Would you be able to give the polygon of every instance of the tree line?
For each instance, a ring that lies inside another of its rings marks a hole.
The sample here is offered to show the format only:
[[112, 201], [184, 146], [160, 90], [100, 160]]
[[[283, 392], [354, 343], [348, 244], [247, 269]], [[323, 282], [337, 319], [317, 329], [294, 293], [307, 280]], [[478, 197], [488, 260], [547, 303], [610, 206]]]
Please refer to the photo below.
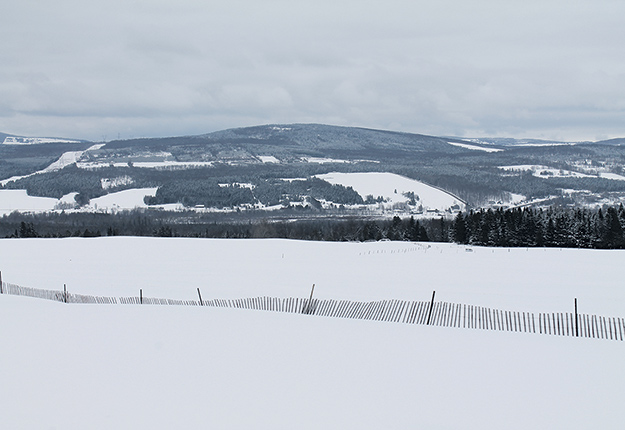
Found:
[[449, 231], [449, 240], [459, 243], [484, 246], [523, 247], [552, 247], [614, 249], [625, 249], [625, 209], [621, 206], [601, 208], [597, 210], [552, 208], [546, 210], [527, 208], [470, 211], [457, 214]]
[[[250, 218], [248, 214], [229, 214], [230, 219], [209, 217], [190, 219], [188, 212], [172, 213], [154, 211], [134, 210], [114, 214], [96, 213], [53, 213], [33, 215], [14, 213], [0, 218], [0, 237], [13, 238], [52, 238], [75, 237], [125, 236], [183, 237], [210, 238], [276, 238], [329, 241], [371, 241], [386, 240], [429, 241], [431, 237], [439, 240], [439, 221], [429, 220], [416, 220], [412, 217], [404, 219], [397, 217], [385, 220], [369, 220], [355, 217], [329, 218], [308, 213], [298, 215], [297, 211], [291, 210], [284, 214], [289, 221], [265, 218], [259, 210], [257, 218]], [[236, 220], [238, 215], [249, 217]]]
[[381, 240], [452, 242], [480, 246], [521, 247], [556, 247], [610, 249], [625, 249], [625, 210], [622, 205], [616, 207], [605, 207], [597, 210], [556, 208], [540, 209], [524, 208], [506, 209], [485, 209], [458, 213], [454, 219], [441, 218], [422, 220], [395, 216], [389, 219], [377, 220], [354, 216], [328, 218], [312, 211], [285, 209], [282, 218], [269, 218], [261, 211], [246, 213], [215, 214], [196, 214], [141, 210], [127, 211], [114, 214], [98, 213], [53, 213], [34, 215], [14, 213], [0, 218], [0, 237], [14, 238], [37, 237], [157, 236], [162, 237], [233, 238], [276, 238], [329, 241], [377, 241]]

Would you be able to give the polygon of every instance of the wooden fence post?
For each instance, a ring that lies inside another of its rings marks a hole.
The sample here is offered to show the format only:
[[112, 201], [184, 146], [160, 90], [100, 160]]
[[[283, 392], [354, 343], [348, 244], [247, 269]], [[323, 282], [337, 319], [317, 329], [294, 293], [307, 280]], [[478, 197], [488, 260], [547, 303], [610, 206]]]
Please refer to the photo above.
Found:
[[575, 303], [575, 333], [576, 337], [579, 337], [578, 324], [578, 312], [577, 303], [577, 299], [576, 297], [574, 301]]
[[66, 284], [64, 284], [64, 302], [67, 303], [68, 303], [68, 298]]
[[198, 286], [197, 291], [199, 298], [200, 306], [203, 306], [202, 296], [201, 295], [200, 289]]
[[2, 278], [2, 274], [0, 270], [0, 294], [3, 294], [3, 289]]
[[142, 289], [140, 289], [140, 304], [143, 304], [143, 298]]
[[432, 297], [429, 310], [428, 317], [426, 324], [426, 325], [430, 325], [431, 318], [434, 302], [435, 295], [435, 291], [433, 291]]

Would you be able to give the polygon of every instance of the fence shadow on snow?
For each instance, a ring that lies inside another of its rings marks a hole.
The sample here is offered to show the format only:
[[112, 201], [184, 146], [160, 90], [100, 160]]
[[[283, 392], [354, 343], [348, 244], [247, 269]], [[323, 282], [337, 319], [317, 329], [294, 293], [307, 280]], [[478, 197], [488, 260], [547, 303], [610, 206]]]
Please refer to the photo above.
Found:
[[294, 298], [261, 297], [237, 299], [219, 299], [201, 300], [179, 300], [143, 297], [142, 292], [139, 297], [106, 297], [76, 294], [65, 291], [46, 290], [20, 286], [0, 281], [0, 293], [38, 298], [68, 303], [91, 304], [135, 304], [200, 306], [257, 310], [303, 314], [328, 317], [343, 318], [448, 327], [580, 337], [623, 341], [625, 329], [625, 319], [586, 314], [564, 313], [537, 313], [501, 310], [465, 304], [429, 301], [384, 300], [367, 302], [343, 300]]

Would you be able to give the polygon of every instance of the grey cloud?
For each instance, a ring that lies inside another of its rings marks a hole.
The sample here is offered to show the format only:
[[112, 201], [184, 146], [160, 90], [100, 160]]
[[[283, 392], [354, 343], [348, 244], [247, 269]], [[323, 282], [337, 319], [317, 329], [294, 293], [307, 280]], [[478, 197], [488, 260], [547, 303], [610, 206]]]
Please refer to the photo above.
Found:
[[82, 2], [69, 0], [36, 4], [27, 0], [8, 4], [6, 11], [11, 18], [0, 30], [0, 37], [13, 42], [0, 46], [0, 131], [30, 135], [51, 134], [97, 139], [104, 135], [148, 136], [200, 133], [227, 127], [280, 122], [316, 122], [386, 128], [432, 134], [493, 133], [507, 136], [564, 138], [625, 135], [621, 119], [625, 101], [625, 27], [621, 24], [625, 3], [606, 0], [570, 3], [558, 0], [500, 2], [447, 0], [427, 3], [391, 0], [387, 3], [271, 0], [260, 2], [237, 0], [215, 4], [197, 1]]

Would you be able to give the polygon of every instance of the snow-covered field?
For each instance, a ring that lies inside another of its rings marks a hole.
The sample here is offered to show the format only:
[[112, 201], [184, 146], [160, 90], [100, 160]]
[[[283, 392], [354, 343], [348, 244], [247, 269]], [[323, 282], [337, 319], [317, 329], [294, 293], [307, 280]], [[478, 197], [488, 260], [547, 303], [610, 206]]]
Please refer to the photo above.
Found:
[[351, 163], [351, 161], [345, 160], [328, 158], [316, 157], [301, 157], [301, 161], [302, 160], [309, 163], [323, 164], [334, 163], [347, 164]]
[[[184, 169], [202, 167], [210, 167], [215, 164], [212, 162], [189, 162], [167, 161], [138, 161], [132, 163], [132, 166], [137, 168], [160, 169]], [[109, 167], [128, 167], [128, 162], [117, 162], [113, 163], [105, 162], [78, 162], [77, 167], [82, 169], [93, 170]]]
[[546, 177], [564, 177], [587, 178], [593, 176], [582, 173], [572, 171], [568, 170], [557, 169], [546, 166], [538, 165], [515, 165], [511, 166], [501, 166], [498, 168], [506, 171], [517, 172], [531, 171], [533, 176], [545, 178]]
[[132, 296], [142, 289], [146, 296], [197, 300], [196, 288], [201, 288], [204, 298], [238, 298], [265, 295], [281, 297], [308, 297], [312, 283], [316, 284], [315, 297], [358, 300], [403, 299], [410, 300], [428, 300], [435, 289], [440, 300], [486, 306], [509, 310], [540, 312], [571, 312], [574, 298], [578, 298], [581, 312], [625, 317], [625, 290], [619, 281], [625, 278], [625, 251], [528, 248], [482, 248], [443, 243], [386, 242], [356, 243], [309, 242], [274, 239], [248, 240], [135, 238], [103, 237], [91, 239], [78, 238], [56, 239], [1, 239], [0, 244], [0, 267], [4, 281], [30, 287], [61, 290], [64, 283], [71, 292], [105, 296]]
[[280, 163], [280, 160], [273, 156], [257, 156], [258, 160], [259, 158], [262, 163]]
[[53, 138], [24, 137], [7, 136], [2, 143], [8, 145], [33, 145], [37, 144], [58, 143], [80, 143], [79, 141], [73, 140]]
[[618, 174], [607, 172], [599, 172], [598, 175], [600, 178], [616, 180], [625, 180], [625, 176], [620, 175]]
[[60, 201], [59, 199], [29, 196], [26, 190], [0, 190], [0, 215], [10, 214], [10, 213], [15, 211], [24, 212], [44, 212], [53, 210]]
[[147, 196], [154, 196], [158, 188], [143, 188], [139, 189], [130, 189], [107, 194], [107, 195], [92, 199], [88, 206], [96, 210], [107, 210], [105, 211], [131, 209], [148, 207], [144, 202], [144, 198]]
[[[41, 213], [56, 210], [66, 209], [75, 204], [74, 197], [77, 193], [71, 193], [59, 199], [41, 197], [29, 196], [26, 190], [0, 190], [0, 215], [10, 214], [15, 211], [34, 213]], [[144, 197], [155, 195], [157, 188], [136, 188], [110, 193], [101, 197], [95, 198], [90, 201], [89, 205], [80, 209], [82, 211], [108, 211], [131, 210], [137, 208], [145, 208]], [[178, 204], [172, 205], [161, 205], [157, 207], [166, 207], [172, 210], [178, 210], [182, 205]]]
[[465, 210], [465, 203], [457, 197], [449, 193], [421, 182], [395, 174], [378, 172], [358, 173], [333, 173], [317, 175], [317, 177], [333, 184], [340, 184], [344, 186], [350, 186], [364, 198], [369, 194], [376, 198], [380, 196], [388, 200], [386, 205], [391, 206], [398, 203], [404, 203], [410, 200], [404, 193], [413, 192], [417, 198], [417, 205], [422, 205], [424, 209], [437, 209], [443, 211], [449, 209], [453, 206], [457, 206], [461, 210]]
[[575, 171], [551, 168], [551, 167], [539, 165], [515, 165], [511, 166], [501, 166], [498, 168], [507, 171], [518, 172], [531, 171], [533, 176], [541, 178], [556, 177], [594, 178], [601, 178], [615, 180], [625, 180], [625, 176], [608, 172], [598, 172], [594, 174], [581, 173]]
[[461, 147], [465, 149], [475, 150], [487, 152], [499, 152], [503, 151], [503, 149], [495, 148], [490, 148], [486, 147], [467, 144], [456, 142], [446, 142], [449, 144], [453, 146]]
[[[621, 429], [623, 422], [625, 342], [339, 319], [245, 310], [178, 306], [103, 305], [71, 305], [3, 294], [0, 298], [0, 416], [4, 428], [17, 429], [248, 429], [529, 429]], [[274, 240], [230, 240], [118, 238], [0, 240], [0, 267], [4, 281], [40, 288], [61, 289], [64, 282], [70, 291], [104, 295], [136, 295], [140, 287], [151, 297], [194, 298], [199, 286], [205, 299], [267, 295], [307, 297], [314, 282], [316, 298], [360, 299], [401, 298], [428, 300], [432, 290], [443, 300], [531, 311], [571, 311], [576, 296], [582, 312], [625, 317], [625, 290], [621, 285], [625, 269], [625, 252], [615, 251], [468, 248], [449, 244], [387, 242], [371, 243], [327, 243]]]

